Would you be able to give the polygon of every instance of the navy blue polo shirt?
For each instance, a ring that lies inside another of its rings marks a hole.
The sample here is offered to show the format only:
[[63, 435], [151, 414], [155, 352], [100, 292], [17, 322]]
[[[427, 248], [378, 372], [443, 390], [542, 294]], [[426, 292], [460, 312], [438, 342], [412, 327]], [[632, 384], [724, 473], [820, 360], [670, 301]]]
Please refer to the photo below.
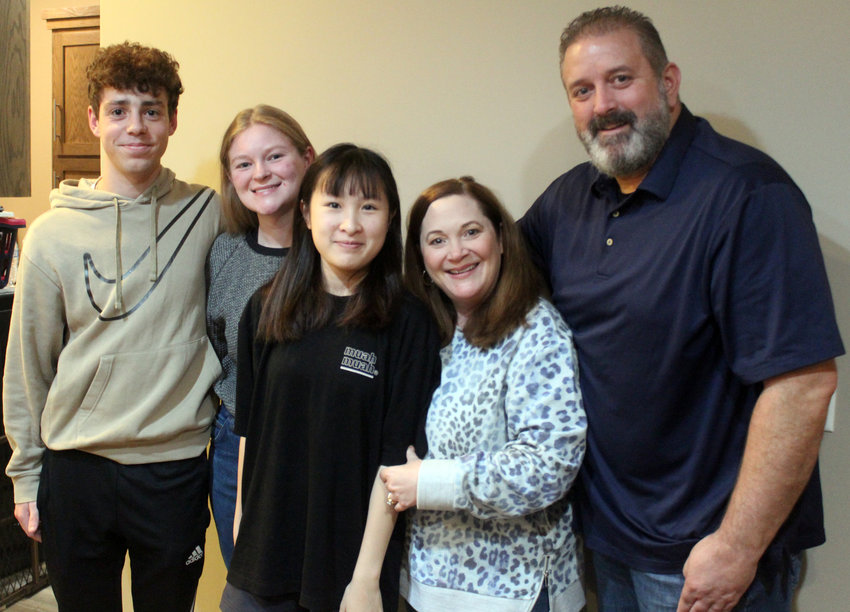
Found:
[[[718, 527], [739, 469], [752, 409], [766, 379], [843, 354], [822, 257], [809, 206], [800, 190], [776, 162], [757, 150], [717, 134], [704, 119], [696, 118], [684, 107], [663, 150], [636, 192], [623, 197], [615, 181], [585, 162], [555, 180], [520, 221], [535, 258], [551, 284], [553, 301], [572, 329], [579, 358], [581, 385], [588, 417], [588, 447], [579, 487], [579, 512], [587, 546], [642, 571], [679, 573], [694, 543]], [[771, 549], [796, 551], [822, 543], [824, 539], [818, 471]]]

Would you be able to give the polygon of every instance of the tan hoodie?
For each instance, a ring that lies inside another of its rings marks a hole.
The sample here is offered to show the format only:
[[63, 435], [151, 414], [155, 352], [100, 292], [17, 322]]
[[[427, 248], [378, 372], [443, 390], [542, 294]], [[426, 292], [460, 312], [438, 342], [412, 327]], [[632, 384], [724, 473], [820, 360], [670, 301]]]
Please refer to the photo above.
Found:
[[51, 210], [38, 218], [28, 231], [22, 248], [7, 351], [3, 390], [4, 424], [13, 453], [6, 470], [14, 484], [16, 504], [36, 500], [44, 445], [55, 450], [78, 449], [126, 464], [150, 463], [195, 457], [205, 449], [214, 407], [208, 391], [220, 373], [220, 364], [206, 337], [204, 260], [221, 224], [219, 197], [209, 188], [177, 181], [171, 171], [164, 168], [152, 187], [134, 200], [94, 189], [94, 181], [64, 181], [50, 196]]

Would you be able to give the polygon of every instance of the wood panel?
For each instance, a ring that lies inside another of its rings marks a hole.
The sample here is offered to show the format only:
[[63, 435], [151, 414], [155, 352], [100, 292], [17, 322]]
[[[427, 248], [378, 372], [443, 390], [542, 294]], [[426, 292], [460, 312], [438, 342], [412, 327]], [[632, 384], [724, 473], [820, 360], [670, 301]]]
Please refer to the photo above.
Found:
[[41, 13], [52, 33], [53, 54], [52, 59], [53, 81], [53, 167], [54, 187], [62, 180], [73, 178], [96, 178], [100, 172], [100, 152], [99, 141], [90, 131], [87, 118], [88, 98], [86, 68], [94, 58], [99, 46], [99, 6], [75, 8], [49, 9]]
[[72, 7], [50, 8], [42, 10], [41, 16], [47, 23], [47, 27], [52, 30], [58, 29], [89, 28], [95, 28], [99, 27], [99, 21], [100, 9], [99, 5], [93, 5], [84, 7]]
[[0, 133], [0, 197], [26, 197], [31, 196], [30, 99], [29, 48], [29, 0], [4, 0], [0, 5], [0, 59]]
[[88, 127], [87, 112], [88, 104], [86, 69], [94, 57], [99, 47], [99, 30], [91, 29], [53, 31], [53, 80], [54, 102], [54, 155], [59, 157], [66, 156], [99, 156], [99, 142]]
[[100, 174], [100, 161], [99, 157], [69, 157], [57, 159], [54, 165], [54, 178], [56, 182], [55, 186], [64, 179], [97, 178]]

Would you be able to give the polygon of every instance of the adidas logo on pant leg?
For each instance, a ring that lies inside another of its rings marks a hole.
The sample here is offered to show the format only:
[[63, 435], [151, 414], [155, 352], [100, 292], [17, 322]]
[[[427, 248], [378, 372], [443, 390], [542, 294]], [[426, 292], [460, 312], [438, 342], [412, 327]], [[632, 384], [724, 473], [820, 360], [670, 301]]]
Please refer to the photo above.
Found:
[[204, 555], [203, 549], [197, 545], [185, 563], [187, 566], [193, 563], [202, 559]]

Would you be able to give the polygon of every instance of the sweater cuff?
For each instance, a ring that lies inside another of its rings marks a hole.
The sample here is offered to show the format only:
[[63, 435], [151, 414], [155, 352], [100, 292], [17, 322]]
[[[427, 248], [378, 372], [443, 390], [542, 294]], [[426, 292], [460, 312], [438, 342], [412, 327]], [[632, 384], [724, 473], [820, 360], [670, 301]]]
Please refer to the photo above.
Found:
[[13, 479], [14, 503], [16, 504], [36, 501], [40, 478], [40, 474], [34, 475], [18, 476]]
[[451, 510], [455, 508], [455, 483], [459, 480], [460, 462], [456, 460], [430, 459], [422, 462], [419, 473], [417, 487], [417, 508], [429, 510]]

